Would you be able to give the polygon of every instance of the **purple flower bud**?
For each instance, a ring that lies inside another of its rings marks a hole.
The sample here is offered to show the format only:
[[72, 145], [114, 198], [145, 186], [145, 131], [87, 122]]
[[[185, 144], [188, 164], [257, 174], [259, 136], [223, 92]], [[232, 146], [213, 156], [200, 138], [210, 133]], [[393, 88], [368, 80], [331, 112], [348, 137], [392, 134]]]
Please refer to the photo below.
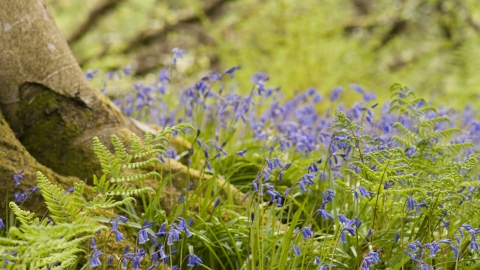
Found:
[[217, 208], [221, 201], [219, 197], [214, 203], [214, 208]]

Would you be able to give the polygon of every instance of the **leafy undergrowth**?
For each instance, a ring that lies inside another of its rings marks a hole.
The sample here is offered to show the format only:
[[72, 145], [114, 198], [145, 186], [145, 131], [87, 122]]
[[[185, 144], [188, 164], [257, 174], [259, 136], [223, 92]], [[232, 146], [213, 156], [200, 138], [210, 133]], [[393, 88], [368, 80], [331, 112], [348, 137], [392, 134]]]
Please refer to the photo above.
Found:
[[[104, 175], [94, 178], [96, 195], [92, 201], [84, 200], [82, 182], [66, 192], [54, 186], [39, 173], [39, 188], [51, 211], [41, 219], [33, 219], [33, 215], [22, 210], [12, 201], [10, 205], [16, 217], [0, 239], [0, 257], [7, 269], [74, 269], [188, 269], [192, 267], [212, 269], [475, 269], [479, 258], [477, 238], [479, 232], [479, 160], [480, 124], [475, 110], [468, 107], [462, 111], [432, 107], [423, 99], [416, 97], [413, 90], [398, 84], [392, 85], [390, 101], [375, 104], [375, 96], [357, 85], [350, 86], [363, 100], [349, 108], [339, 103], [344, 90], [335, 87], [324, 102], [323, 96], [314, 89], [298, 92], [293, 99], [284, 99], [280, 89], [266, 87], [268, 76], [257, 72], [252, 78], [252, 86], [247, 95], [238, 94], [233, 78], [238, 66], [221, 73], [212, 73], [180, 92], [173, 67], [170, 72], [162, 70], [154, 84], [136, 84], [134, 96], [124, 95], [114, 101], [124, 113], [143, 121], [166, 128], [155, 134], [148, 133], [143, 141], [132, 136], [132, 144], [126, 147], [114, 136], [115, 153], [110, 153], [98, 140], [94, 140], [95, 151], [102, 164]], [[212, 176], [210, 180], [189, 185], [173, 192], [174, 175], [163, 172], [164, 165], [171, 159], [181, 160], [189, 167]], [[234, 204], [234, 194], [220, 196], [221, 187], [213, 180], [220, 176], [245, 194], [243, 205]], [[168, 144], [170, 136], [182, 136], [193, 143], [191, 149], [178, 153]], [[168, 210], [162, 208], [160, 196], [164, 191], [175, 195]], [[105, 78], [106, 85], [120, 74], [116, 71]], [[147, 185], [147, 180], [161, 183], [155, 191]], [[15, 196], [16, 203], [20, 203], [29, 196]], [[176, 50], [173, 57], [181, 59], [182, 51]], [[21, 173], [14, 177], [20, 185]], [[141, 168], [155, 168], [147, 173]]]

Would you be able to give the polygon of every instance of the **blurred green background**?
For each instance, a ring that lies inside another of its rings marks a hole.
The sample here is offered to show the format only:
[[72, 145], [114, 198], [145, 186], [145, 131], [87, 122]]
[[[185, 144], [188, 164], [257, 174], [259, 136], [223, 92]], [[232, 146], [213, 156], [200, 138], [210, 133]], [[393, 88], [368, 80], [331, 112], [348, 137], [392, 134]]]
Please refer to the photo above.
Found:
[[230, 66], [241, 65], [243, 69], [237, 74], [241, 89], [250, 90], [249, 77], [256, 71], [263, 71], [270, 75], [269, 86], [280, 86], [287, 95], [293, 95], [295, 89], [301, 90], [313, 86], [327, 95], [334, 86], [356, 83], [384, 98], [388, 97], [390, 84], [397, 82], [413, 87], [425, 97], [443, 103], [459, 107], [467, 103], [479, 104], [480, 80], [480, 0], [311, 0], [54, 0], [47, 0], [59, 27], [69, 42], [75, 56], [84, 70], [93, 69], [108, 70], [131, 66], [135, 71], [135, 77], [156, 77], [156, 71], [171, 64], [171, 48], [178, 47], [190, 51], [177, 67], [192, 80], [197, 79], [212, 70], [221, 72]]

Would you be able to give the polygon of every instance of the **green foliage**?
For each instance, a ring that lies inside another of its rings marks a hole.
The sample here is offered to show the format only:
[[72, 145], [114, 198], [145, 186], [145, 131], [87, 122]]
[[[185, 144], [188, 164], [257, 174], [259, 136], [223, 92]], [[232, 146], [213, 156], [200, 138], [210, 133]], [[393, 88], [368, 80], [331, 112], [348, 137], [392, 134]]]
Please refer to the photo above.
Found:
[[20, 209], [15, 203], [11, 202], [10, 206], [20, 224], [21, 223], [19, 227], [11, 227], [8, 233], [8, 237], [4, 237], [0, 238], [0, 254], [4, 254], [1, 259], [5, 263], [10, 260], [13, 264], [6, 264], [10, 270], [14, 264], [16, 269], [63, 269], [74, 264], [78, 259], [78, 253], [85, 253], [83, 246], [85, 240], [90, 239], [96, 231], [102, 230], [106, 228], [97, 224], [84, 222], [84, 220], [76, 220], [69, 222], [58, 222], [54, 224], [48, 219], [39, 220], [38, 218], [33, 219], [33, 214]]
[[[165, 146], [159, 141], [169, 142], [167, 135], [176, 132], [192, 127], [187, 124], [182, 124], [157, 133], [156, 137], [147, 132], [143, 145], [133, 133], [132, 138], [132, 153], [128, 152], [117, 136], [112, 135], [111, 140], [115, 150], [114, 155], [101, 143], [97, 137], [93, 138], [94, 151], [100, 161], [104, 175], [99, 178], [94, 176], [94, 190], [96, 194], [92, 200], [88, 201], [84, 198], [85, 183], [81, 182], [74, 183], [73, 190], [65, 190], [53, 183], [40, 172], [37, 173], [37, 182], [48, 209], [49, 217], [35, 218], [35, 214], [21, 209], [16, 203], [10, 201], [10, 207], [19, 226], [10, 227], [6, 237], [0, 237], [0, 262], [4, 263], [7, 269], [64, 269], [76, 264], [81, 253], [86, 254], [85, 241], [94, 238], [96, 233], [107, 230], [106, 226], [100, 225], [96, 217], [98, 209], [108, 210], [137, 201], [134, 197], [149, 192], [154, 192], [153, 188], [140, 186], [146, 179], [161, 179], [161, 175], [153, 171], [146, 173], [142, 173], [142, 169], [155, 162], [160, 162], [156, 157], [140, 161], [154, 154], [165, 154]], [[129, 169], [137, 169], [136, 173]]]

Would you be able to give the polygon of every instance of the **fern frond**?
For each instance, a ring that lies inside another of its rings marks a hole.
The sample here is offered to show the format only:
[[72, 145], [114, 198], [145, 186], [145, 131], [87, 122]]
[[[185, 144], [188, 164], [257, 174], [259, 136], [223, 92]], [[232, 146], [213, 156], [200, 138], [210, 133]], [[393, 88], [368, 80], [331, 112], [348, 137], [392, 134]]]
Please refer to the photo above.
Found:
[[450, 123], [450, 119], [448, 117], [444, 116], [440, 116], [438, 117], [437, 117], [424, 121], [421, 122], [420, 125], [422, 127], [430, 129], [434, 129], [434, 128], [438, 123], [445, 122]]
[[124, 145], [116, 135], [112, 135], [110, 138], [111, 141], [114, 147], [116, 156], [118, 160], [118, 162], [128, 163], [132, 160], [132, 156], [129, 154], [128, 154], [126, 149]]
[[131, 203], [136, 203], [136, 202], [135, 198], [129, 197], [119, 201], [116, 201], [110, 198], [105, 197], [101, 199], [100, 199], [88, 204], [85, 208], [89, 210], [106, 209], [113, 208]]
[[83, 215], [81, 212], [81, 208], [86, 202], [81, 192], [83, 192], [83, 183], [77, 183], [78, 191], [77, 189], [75, 193], [75, 187], [73, 193], [69, 193], [59, 187], [48, 180], [41, 172], [37, 172], [37, 181], [48, 209], [52, 214], [52, 219], [57, 222], [71, 222]]
[[144, 168], [153, 163], [161, 163], [161, 161], [157, 158], [152, 158], [145, 161], [136, 162], [132, 163], [128, 163], [123, 165], [123, 168], [133, 169], [137, 169]]
[[469, 142], [464, 142], [466, 143], [461, 143], [451, 144], [445, 145], [445, 149], [448, 151], [453, 152], [451, 153], [456, 153], [470, 147], [474, 147], [474, 144]]
[[397, 128], [402, 132], [405, 133], [410, 140], [414, 141], [419, 139], [418, 136], [418, 135], [411, 131], [406, 127], [402, 124], [398, 122], [395, 122], [392, 127]]
[[16, 203], [14, 202], [9, 202], [9, 205], [12, 211], [15, 215], [17, 219], [18, 220], [22, 223], [21, 224], [26, 226], [30, 225], [34, 223], [33, 216], [34, 218], [34, 213], [20, 209]]
[[131, 138], [132, 141], [130, 151], [133, 155], [135, 155], [139, 154], [143, 152], [143, 147], [138, 138], [134, 133], [132, 133]]
[[150, 173], [140, 174], [122, 174], [121, 177], [116, 178], [112, 178], [108, 181], [112, 183], [126, 182], [139, 181], [143, 181], [147, 179], [157, 177], [158, 177], [160, 180], [161, 176], [159, 173], [155, 172], [148, 172]]

